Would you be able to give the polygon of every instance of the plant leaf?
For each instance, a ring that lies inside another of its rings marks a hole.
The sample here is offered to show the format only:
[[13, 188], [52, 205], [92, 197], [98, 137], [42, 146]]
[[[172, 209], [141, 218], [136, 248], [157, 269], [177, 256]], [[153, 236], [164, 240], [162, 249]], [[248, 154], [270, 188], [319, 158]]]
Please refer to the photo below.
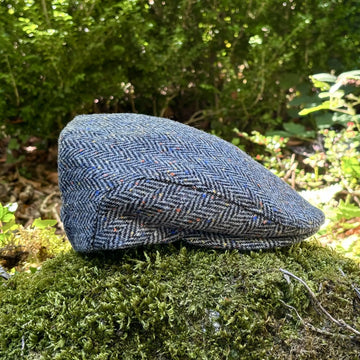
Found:
[[360, 70], [354, 70], [352, 71], [344, 72], [338, 76], [338, 80], [346, 78], [360, 79]]
[[345, 174], [352, 175], [355, 177], [356, 177], [360, 178], [360, 158], [356, 156], [350, 157], [346, 157], [344, 156], [341, 160], [341, 165], [342, 169]]
[[338, 207], [336, 216], [338, 220], [344, 219], [351, 219], [356, 217], [360, 217], [360, 209], [359, 207], [355, 205], [350, 203], [347, 204], [342, 200], [341, 199]]
[[290, 122], [286, 123], [284, 123], [283, 126], [286, 131], [292, 134], [297, 135], [302, 133], [305, 132], [305, 128], [302, 124], [298, 124]]
[[15, 230], [19, 228], [19, 225], [14, 222], [16, 221], [12, 221], [10, 222], [9, 222], [2, 226], [2, 230], [4, 234], [10, 231]]
[[330, 97], [330, 92], [322, 92], [318, 94], [318, 97], [321, 98], [321, 99]]
[[8, 212], [9, 213], [5, 213], [2, 217], [2, 221], [5, 222], [10, 222], [11, 220], [15, 220], [15, 216], [12, 213]]
[[319, 73], [311, 76], [311, 79], [314, 79], [320, 82], [329, 82], [334, 83], [336, 81], [337, 77], [328, 73]]
[[324, 103], [315, 107], [311, 108], [306, 108], [300, 111], [299, 114], [299, 115], [304, 116], [309, 114], [313, 112], [315, 112], [321, 110], [328, 110], [330, 107], [330, 101], [325, 101]]
[[43, 220], [40, 218], [38, 218], [34, 220], [32, 224], [33, 227], [38, 227], [36, 228], [42, 229], [56, 225], [57, 221], [53, 219], [47, 219]]

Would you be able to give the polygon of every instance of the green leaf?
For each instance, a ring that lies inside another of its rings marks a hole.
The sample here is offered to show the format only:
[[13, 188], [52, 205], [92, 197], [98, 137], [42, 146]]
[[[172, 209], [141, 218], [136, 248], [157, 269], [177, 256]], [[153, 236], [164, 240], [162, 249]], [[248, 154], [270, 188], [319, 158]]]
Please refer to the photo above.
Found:
[[11, 138], [8, 144], [8, 149], [13, 150], [18, 150], [20, 147], [20, 145], [17, 139], [13, 138]]
[[6, 213], [2, 216], [1, 221], [5, 222], [9, 222], [10, 221], [15, 220], [15, 216], [11, 213], [10, 212]]
[[330, 101], [325, 101], [324, 103], [315, 107], [311, 108], [306, 108], [300, 111], [299, 114], [299, 115], [304, 116], [309, 114], [313, 112], [315, 112], [321, 110], [326, 110], [330, 109]]
[[345, 95], [345, 92], [342, 90], [337, 90], [333, 92], [331, 91], [330, 90], [329, 94], [333, 99], [334, 97], [340, 99]]
[[324, 98], [329, 98], [331, 96], [330, 92], [322, 92], [318, 94], [319, 98], [323, 99]]
[[291, 134], [296, 135], [300, 134], [305, 132], [305, 128], [302, 124], [298, 124], [290, 122], [283, 124], [284, 129]]
[[240, 139], [238, 138], [233, 138], [232, 140], [232, 144], [236, 145], [236, 146], [240, 144]]
[[312, 79], [315, 79], [316, 81], [323, 82], [329, 82], [333, 83], [336, 82], [336, 76], [326, 73], [317, 73], [319, 74], [315, 74], [309, 77]]
[[40, 218], [38, 218], [34, 220], [32, 224], [33, 227], [38, 227], [36, 228], [42, 229], [56, 225], [57, 221], [53, 219], [47, 219], [43, 220]]
[[333, 88], [331, 88], [329, 92], [322, 92], [318, 94], [319, 98], [323, 99], [324, 98], [334, 97], [338, 98], [342, 98], [344, 96], [345, 92], [342, 90], [340, 90], [332, 91]]
[[334, 125], [333, 116], [333, 114], [329, 112], [326, 112], [315, 117], [315, 121], [317, 126], [317, 128], [322, 129], [329, 128]]
[[206, 90], [216, 93], [220, 94], [221, 93], [220, 90], [215, 87], [215, 86], [203, 83], [199, 85], [200, 88]]
[[343, 108], [341, 107], [346, 106], [346, 102], [343, 99], [335, 97], [336, 98], [331, 98], [330, 105], [330, 110], [332, 110], [336, 111], [336, 109]]
[[19, 228], [19, 225], [14, 222], [16, 221], [11, 221], [7, 223], [1, 227], [2, 231], [4, 232], [2, 233], [7, 233], [7, 232], [15, 230]]
[[306, 131], [300, 134], [299, 133], [299, 137], [306, 139], [315, 138], [316, 136], [316, 131], [310, 130], [308, 131]]
[[360, 209], [359, 207], [355, 205], [350, 203], [346, 203], [342, 200], [341, 199], [338, 207], [337, 210], [336, 218], [339, 220], [346, 218], [344, 219], [351, 219], [356, 217], [360, 217]]
[[285, 138], [290, 137], [294, 134], [281, 130], [275, 130], [273, 131], [269, 131], [265, 133], [265, 136], [280, 136]]
[[342, 170], [345, 174], [355, 176], [353, 177], [360, 178], [360, 158], [359, 156], [347, 157], [343, 156], [341, 160], [341, 164]]
[[301, 79], [301, 75], [294, 73], [285, 73], [279, 80], [279, 85], [281, 88], [286, 90], [297, 85], [299, 82], [300, 77]]
[[29, 269], [31, 273], [32, 274], [33, 274], [39, 270], [35, 267], [30, 266]]
[[318, 81], [314, 79], [312, 79], [312, 81], [315, 87], [321, 89], [322, 91], [326, 91], [330, 89], [332, 87], [327, 83]]
[[293, 106], [306, 105], [309, 107], [315, 106], [319, 104], [320, 102], [315, 96], [301, 95], [302, 96], [297, 96], [292, 100], [289, 103], [289, 105]]
[[352, 70], [354, 71], [350, 71], [342, 73], [338, 76], [338, 80], [346, 78], [360, 79], [360, 70]]
[[342, 114], [335, 112], [332, 117], [332, 121], [335, 123], [339, 123], [343, 125], [346, 125], [348, 122], [353, 120], [353, 116], [352, 116], [348, 114]]
[[6, 206], [2, 206], [1, 202], [0, 204], [0, 221], [7, 222], [8, 222], [14, 219], [14, 216], [9, 210]]

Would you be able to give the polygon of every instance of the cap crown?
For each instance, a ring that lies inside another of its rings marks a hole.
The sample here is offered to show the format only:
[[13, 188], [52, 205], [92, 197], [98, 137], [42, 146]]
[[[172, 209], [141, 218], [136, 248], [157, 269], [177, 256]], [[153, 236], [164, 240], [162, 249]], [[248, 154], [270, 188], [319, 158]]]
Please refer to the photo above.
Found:
[[202, 246], [247, 249], [257, 249], [288, 245], [301, 240], [316, 232], [324, 220], [323, 213], [311, 205], [283, 181], [232, 144], [195, 128], [166, 119], [136, 114], [98, 114], [78, 116], [64, 128], [59, 139], [59, 180], [63, 203], [61, 215], [67, 235], [76, 251], [87, 251], [122, 248], [139, 245], [170, 242], [182, 239]]

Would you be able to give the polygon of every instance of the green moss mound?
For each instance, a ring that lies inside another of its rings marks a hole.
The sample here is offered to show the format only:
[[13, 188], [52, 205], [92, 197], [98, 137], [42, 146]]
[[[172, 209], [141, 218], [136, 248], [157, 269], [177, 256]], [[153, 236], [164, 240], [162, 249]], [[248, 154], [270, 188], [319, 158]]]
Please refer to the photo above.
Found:
[[[360, 271], [357, 264], [311, 242], [305, 242], [292, 248], [266, 252], [241, 253], [237, 251], [218, 251], [189, 247], [182, 244], [161, 246], [93, 255], [80, 255], [72, 251], [46, 262], [36, 274], [17, 274], [9, 281], [0, 283], [0, 356], [1, 360], [26, 359], [275, 359], [353, 359], [358, 357], [360, 346], [355, 335], [340, 328], [316, 311], [304, 286], [294, 279], [286, 279], [278, 268], [284, 268], [306, 281], [326, 309], [337, 318], [341, 318], [352, 326], [360, 328], [358, 299], [351, 284], [360, 284]], [[305, 323], [312, 324], [317, 330], [304, 325], [294, 311], [285, 304], [295, 307]], [[339, 267], [347, 276], [340, 275]]]

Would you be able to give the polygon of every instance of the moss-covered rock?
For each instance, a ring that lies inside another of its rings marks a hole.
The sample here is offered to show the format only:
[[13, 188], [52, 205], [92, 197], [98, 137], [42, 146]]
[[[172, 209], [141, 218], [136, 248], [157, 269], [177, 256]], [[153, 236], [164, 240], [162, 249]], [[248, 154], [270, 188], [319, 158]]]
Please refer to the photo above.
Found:
[[[295, 279], [286, 279], [279, 269], [284, 268], [306, 281], [326, 309], [337, 318], [341, 318], [354, 327], [360, 328], [359, 301], [351, 284], [360, 284], [360, 271], [357, 264], [311, 242], [305, 242], [292, 248], [266, 252], [241, 253], [236, 251], [224, 252], [191, 247], [181, 244], [89, 255], [81, 255], [71, 251], [46, 262], [40, 271], [33, 274], [21, 273], [0, 284], [0, 358], [4, 360], [23, 359], [262, 359], [356, 359], [360, 352], [360, 344], [349, 331], [341, 329], [315, 310], [305, 287]], [[287, 304], [297, 310], [303, 322], [299, 318]], [[305, 326], [304, 323], [312, 324], [316, 329]], [[341, 275], [339, 268], [348, 276]]]

